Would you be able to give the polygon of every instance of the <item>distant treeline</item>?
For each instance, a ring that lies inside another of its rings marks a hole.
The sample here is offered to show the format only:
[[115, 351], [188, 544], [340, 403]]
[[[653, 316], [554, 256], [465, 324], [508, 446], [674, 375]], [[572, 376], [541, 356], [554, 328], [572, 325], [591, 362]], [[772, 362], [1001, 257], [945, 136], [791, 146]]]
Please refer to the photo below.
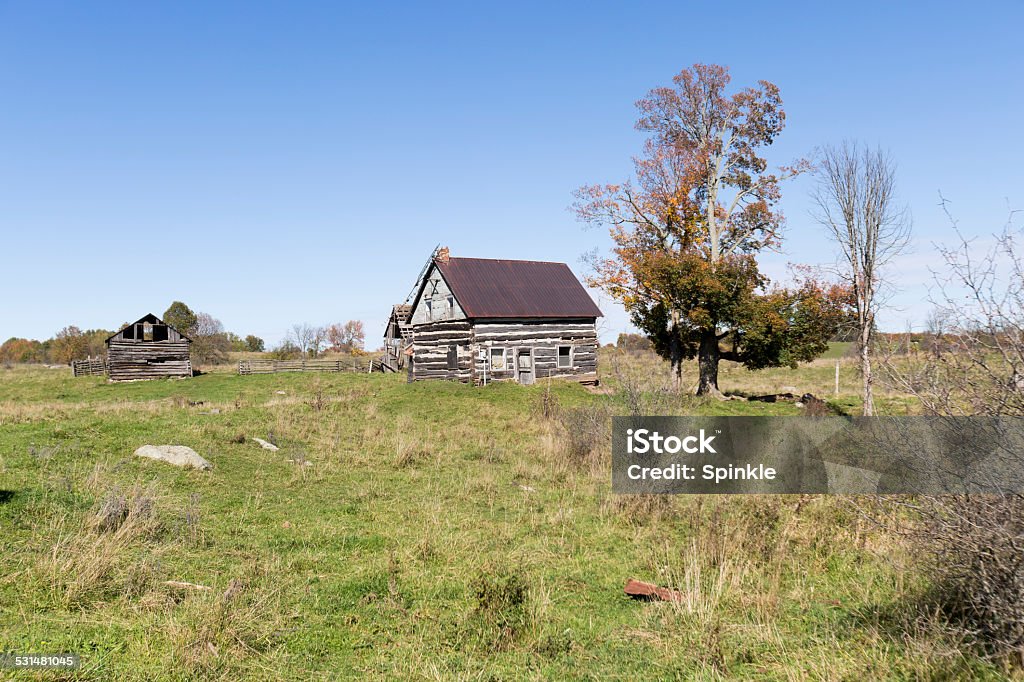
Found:
[[[191, 350], [193, 363], [197, 365], [213, 365], [229, 362], [229, 352], [266, 352], [267, 348], [263, 339], [251, 334], [244, 337], [226, 330], [220, 320], [207, 313], [194, 311], [182, 301], [174, 301], [161, 316], [164, 321], [192, 340]], [[7, 365], [18, 363], [69, 364], [74, 360], [90, 357], [106, 357], [106, 339], [118, 330], [97, 329], [83, 330], [75, 326], [66, 326], [52, 337], [43, 341], [23, 338], [10, 338], [0, 346], [0, 363]], [[347, 322], [320, 326], [305, 324], [294, 324], [286, 338], [270, 351], [276, 359], [314, 358], [325, 352], [346, 353], [356, 355], [363, 353], [365, 336], [362, 321], [351, 320]], [[126, 321], [116, 329], [122, 328], [131, 322]]]
[[[70, 364], [73, 360], [106, 356], [106, 339], [117, 330], [97, 329], [84, 330], [72, 325], [63, 328], [50, 339], [41, 340], [11, 337], [0, 346], [0, 364], [23, 363]], [[221, 321], [209, 314], [201, 312], [197, 313], [180, 301], [174, 301], [163, 314], [162, 319], [192, 340], [192, 353], [195, 364], [218, 364], [228, 361], [228, 352], [235, 351], [261, 352], [265, 350], [265, 341], [254, 335], [242, 336], [225, 330]], [[117, 329], [123, 328], [131, 322], [125, 321]]]

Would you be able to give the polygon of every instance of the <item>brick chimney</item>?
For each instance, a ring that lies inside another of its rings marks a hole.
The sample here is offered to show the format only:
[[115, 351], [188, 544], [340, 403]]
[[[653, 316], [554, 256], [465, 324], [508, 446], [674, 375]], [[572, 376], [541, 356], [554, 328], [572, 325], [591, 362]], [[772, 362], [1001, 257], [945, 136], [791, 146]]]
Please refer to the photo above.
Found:
[[446, 246], [439, 249], [436, 254], [434, 259], [438, 262], [444, 264], [448, 264], [450, 257], [450, 249]]

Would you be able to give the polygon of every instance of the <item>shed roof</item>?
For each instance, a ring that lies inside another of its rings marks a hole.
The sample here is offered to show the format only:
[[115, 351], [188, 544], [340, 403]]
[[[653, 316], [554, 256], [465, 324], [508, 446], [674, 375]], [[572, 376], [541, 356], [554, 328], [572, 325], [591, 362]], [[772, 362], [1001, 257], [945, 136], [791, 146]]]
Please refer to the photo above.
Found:
[[434, 262], [468, 318], [595, 318], [603, 315], [566, 263], [532, 261], [452, 257], [447, 259], [438, 259]]

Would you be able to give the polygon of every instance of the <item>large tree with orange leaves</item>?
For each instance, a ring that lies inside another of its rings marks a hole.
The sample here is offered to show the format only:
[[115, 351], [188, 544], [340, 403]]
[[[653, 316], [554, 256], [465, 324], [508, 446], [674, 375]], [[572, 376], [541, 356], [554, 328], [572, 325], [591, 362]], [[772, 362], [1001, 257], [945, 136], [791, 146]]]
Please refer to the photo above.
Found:
[[754, 368], [797, 364], [821, 353], [846, 312], [848, 297], [844, 290], [806, 278], [793, 290], [773, 287], [757, 267], [755, 253], [778, 245], [784, 217], [777, 208], [782, 180], [808, 169], [805, 161], [771, 174], [761, 152], [783, 131], [785, 117], [778, 88], [768, 81], [728, 94], [730, 78], [727, 67], [698, 64], [674, 77], [672, 87], [656, 88], [636, 104], [641, 114], [636, 128], [650, 133], [641, 156], [634, 159], [635, 178], [622, 184], [585, 186], [577, 191], [574, 207], [583, 222], [607, 226], [615, 243], [613, 258], [595, 259], [592, 281], [623, 303], [635, 324], [649, 336], [659, 353], [671, 360], [677, 379], [684, 359], [697, 358], [700, 372], [697, 394], [718, 394], [718, 361], [728, 358]]

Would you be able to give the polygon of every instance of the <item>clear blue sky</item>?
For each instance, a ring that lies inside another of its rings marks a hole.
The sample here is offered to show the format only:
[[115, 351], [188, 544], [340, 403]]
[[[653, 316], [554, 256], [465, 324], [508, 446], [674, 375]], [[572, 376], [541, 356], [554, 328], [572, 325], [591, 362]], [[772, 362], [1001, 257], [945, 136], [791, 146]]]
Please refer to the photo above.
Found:
[[[566, 261], [582, 275], [581, 254], [608, 241], [602, 233], [583, 229], [566, 207], [580, 184], [624, 180], [643, 138], [633, 129], [635, 100], [695, 61], [727, 64], [738, 86], [766, 78], [781, 86], [789, 127], [771, 151], [772, 162], [785, 163], [821, 144], [855, 138], [889, 148], [900, 164], [899, 181], [915, 220], [916, 247], [893, 272], [901, 290], [882, 322], [894, 330], [923, 321], [927, 265], [936, 261], [931, 242], [950, 239], [948, 225], [937, 205], [940, 188], [968, 232], [984, 234], [1000, 228], [1010, 207], [1024, 208], [1023, 56], [1019, 46], [1024, 3], [609, 3], [61, 2], [0, 0], [0, 288], [0, 340], [13, 336], [46, 338], [66, 324], [110, 328], [179, 299], [220, 318], [230, 330], [278, 341], [293, 322], [367, 321], [368, 345], [375, 346], [391, 304], [402, 300], [434, 245], [449, 244], [454, 255]], [[830, 262], [834, 249], [808, 215], [809, 182], [800, 179], [783, 190], [789, 232], [783, 253], [763, 259], [769, 274], [781, 275], [786, 262]], [[626, 327], [625, 314], [603, 299], [606, 340]]]

